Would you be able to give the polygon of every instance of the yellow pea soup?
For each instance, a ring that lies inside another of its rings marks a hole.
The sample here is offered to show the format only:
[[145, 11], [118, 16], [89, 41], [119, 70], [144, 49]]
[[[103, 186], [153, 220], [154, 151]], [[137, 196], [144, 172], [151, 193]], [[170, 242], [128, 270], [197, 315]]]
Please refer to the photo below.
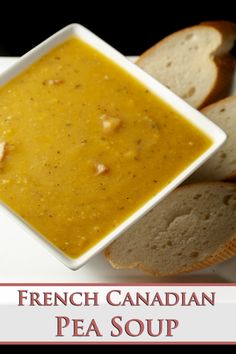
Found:
[[101, 240], [171, 181], [211, 145], [212, 141], [184, 118], [117, 65], [77, 38], [71, 38], [47, 54], [25, 71], [0, 89], [0, 200], [18, 214], [45, 238], [71, 258], [77, 258]]

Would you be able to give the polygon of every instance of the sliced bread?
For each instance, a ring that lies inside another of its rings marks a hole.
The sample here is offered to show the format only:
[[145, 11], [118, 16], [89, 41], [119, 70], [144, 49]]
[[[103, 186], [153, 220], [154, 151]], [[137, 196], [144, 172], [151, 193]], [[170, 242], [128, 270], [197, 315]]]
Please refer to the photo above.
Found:
[[197, 270], [228, 259], [236, 254], [236, 185], [231, 183], [217, 182], [203, 183], [181, 186], [172, 193], [125, 233], [110, 245], [105, 251], [105, 255], [113, 267], [118, 269], [139, 268], [153, 275], [162, 276]]
[[227, 141], [225, 143], [212, 158], [211, 158], [190, 177], [187, 181], [187, 183], [207, 181], [236, 180], [236, 96], [234, 96], [221, 100], [216, 103], [206, 107], [201, 112], [208, 117], [225, 131], [228, 137]]
[[218, 21], [214, 22], [207, 22], [181, 30], [165, 38], [141, 55], [136, 64], [189, 103], [196, 108], [200, 108], [228, 95], [234, 71], [234, 58], [229, 53], [236, 39], [236, 24], [225, 21]]

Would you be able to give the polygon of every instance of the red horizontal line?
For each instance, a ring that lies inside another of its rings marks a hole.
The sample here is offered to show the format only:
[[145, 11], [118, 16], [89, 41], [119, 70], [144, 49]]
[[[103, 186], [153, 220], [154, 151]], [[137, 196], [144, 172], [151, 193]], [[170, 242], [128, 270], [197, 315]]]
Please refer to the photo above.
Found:
[[162, 287], [169, 286], [193, 286], [191, 287], [198, 286], [213, 286], [211, 287], [218, 286], [236, 286], [236, 283], [0, 283], [0, 286], [31, 286], [108, 286], [106, 287], [113, 286], [147, 286], [145, 287], [152, 286], [164, 286]]

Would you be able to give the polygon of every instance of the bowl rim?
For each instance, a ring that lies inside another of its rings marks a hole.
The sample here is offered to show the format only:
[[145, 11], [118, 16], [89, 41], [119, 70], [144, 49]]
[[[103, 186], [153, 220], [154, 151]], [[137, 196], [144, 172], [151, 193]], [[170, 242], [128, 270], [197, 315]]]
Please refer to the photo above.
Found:
[[211, 138], [212, 142], [211, 146], [180, 173], [180, 174], [133, 213], [123, 222], [87, 251], [77, 258], [71, 258], [62, 252], [15, 212], [2, 202], [0, 202], [0, 210], [7, 217], [11, 218], [29, 233], [70, 269], [76, 270], [83, 266], [88, 260], [102, 250], [141, 218], [188, 177], [216, 152], [219, 147], [224, 143], [227, 137], [224, 131], [198, 111], [192, 107], [167, 88], [129, 60], [123, 55], [89, 30], [80, 24], [74, 23], [65, 27], [48, 38], [25, 54], [14, 63], [7, 68], [4, 72], [0, 74], [0, 86], [3, 86], [29, 67], [35, 62], [54, 48], [73, 36], [78, 38], [104, 55], [143, 84], [149, 90], [176, 111], [184, 118], [209, 137]]

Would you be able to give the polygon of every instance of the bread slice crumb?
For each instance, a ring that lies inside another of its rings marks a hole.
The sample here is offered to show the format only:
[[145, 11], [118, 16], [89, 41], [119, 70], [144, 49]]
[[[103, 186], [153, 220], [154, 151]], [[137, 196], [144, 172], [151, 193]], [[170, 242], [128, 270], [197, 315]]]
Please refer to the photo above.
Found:
[[229, 93], [231, 83], [233, 78], [235, 63], [234, 57], [230, 53], [236, 39], [236, 24], [225, 21], [214, 21], [207, 22], [181, 30], [168, 36], [149, 49], [140, 56], [136, 64], [178, 95], [196, 108], [201, 108], [222, 98], [226, 97]]
[[222, 262], [236, 254], [236, 184], [220, 182], [207, 182], [183, 186], [179, 187], [134, 225], [110, 245], [105, 252], [105, 256], [114, 268], [121, 269], [137, 268], [153, 275], [159, 276], [174, 275], [208, 267], [214, 264]]
[[232, 96], [205, 107], [202, 111], [202, 113], [224, 130], [227, 135], [227, 140], [214, 155], [201, 166], [185, 183], [213, 181], [229, 180], [236, 181], [236, 132], [235, 128], [236, 124], [236, 96]]

